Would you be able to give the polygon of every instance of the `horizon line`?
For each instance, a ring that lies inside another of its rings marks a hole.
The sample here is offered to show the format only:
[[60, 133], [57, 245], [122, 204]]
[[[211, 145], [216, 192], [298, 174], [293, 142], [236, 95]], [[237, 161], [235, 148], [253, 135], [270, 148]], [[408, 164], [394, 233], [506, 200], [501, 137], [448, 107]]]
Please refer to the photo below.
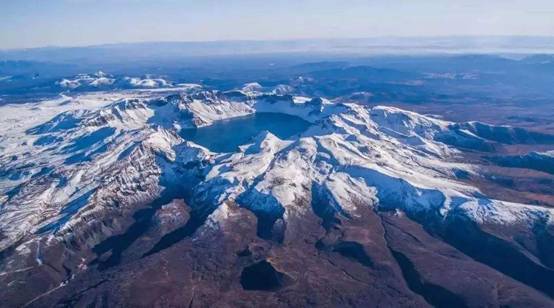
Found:
[[554, 44], [554, 35], [524, 35], [520, 34], [510, 35], [496, 35], [492, 34], [476, 35], [470, 35], [458, 34], [456, 35], [425, 35], [421, 36], [399, 35], [367, 36], [361, 37], [317, 37], [295, 38], [281, 39], [233, 39], [211, 40], [155, 40], [112, 42], [75, 45], [67, 45], [63, 44], [57, 45], [47, 45], [28, 47], [20, 47], [0, 48], [0, 52], [26, 51], [44, 49], [63, 49], [105, 47], [120, 45], [158, 44], [200, 44], [223, 43], [274, 43], [297, 42], [322, 41], [346, 41], [376, 39], [396, 39], [400, 40], [421, 39], [468, 39], [505, 38], [520, 39], [524, 38], [545, 39], [552, 39]]

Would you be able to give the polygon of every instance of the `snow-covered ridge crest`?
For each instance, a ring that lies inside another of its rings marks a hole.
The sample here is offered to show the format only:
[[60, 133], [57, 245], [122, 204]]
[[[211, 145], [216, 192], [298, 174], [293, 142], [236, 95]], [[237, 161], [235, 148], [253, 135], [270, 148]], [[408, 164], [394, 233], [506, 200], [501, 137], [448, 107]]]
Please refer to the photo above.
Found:
[[116, 76], [99, 71], [92, 74], [79, 74], [73, 77], [68, 78], [64, 78], [56, 82], [56, 85], [65, 90], [95, 90], [124, 89], [142, 89], [165, 88], [169, 88], [175, 86], [174, 83], [163, 78], [147, 75], [140, 77]]
[[[227, 92], [198, 90], [191, 93], [180, 93], [164, 97], [123, 97], [110, 102], [91, 104], [86, 108], [68, 108], [79, 98], [68, 98], [63, 101], [37, 107], [36, 113], [48, 111], [41, 121], [26, 122], [19, 119], [21, 127], [12, 124], [7, 138], [0, 139], [0, 147], [10, 150], [0, 155], [2, 177], [0, 181], [1, 203], [0, 214], [1, 250], [24, 238], [55, 233], [66, 234], [118, 207], [132, 209], [139, 204], [151, 202], [165, 189], [164, 184], [190, 188], [190, 207], [205, 206], [212, 211], [232, 200], [273, 223], [290, 221], [312, 210], [314, 197], [328, 200], [329, 210], [346, 217], [355, 217], [360, 206], [399, 210], [411, 213], [438, 213], [443, 217], [450, 215], [464, 215], [479, 223], [507, 224], [521, 222], [530, 225], [538, 218], [552, 222], [552, 209], [488, 199], [476, 188], [456, 178], [456, 170], [477, 173], [475, 166], [455, 162], [453, 158], [461, 153], [459, 148], [486, 148], [490, 143], [511, 141], [487, 139], [487, 132], [498, 128], [491, 126], [448, 122], [387, 106], [369, 107], [326, 100], [261, 92], [259, 86], [249, 85], [245, 89]], [[235, 153], [214, 153], [179, 136], [180, 129], [207, 126], [217, 121], [252, 114], [258, 112], [270, 112], [291, 114], [307, 120], [312, 126], [294, 140], [281, 140], [269, 131], [263, 133]], [[522, 140], [525, 136], [519, 133], [514, 136]], [[212, 222], [226, 215], [215, 216]], [[24, 141], [15, 145], [14, 140]]]

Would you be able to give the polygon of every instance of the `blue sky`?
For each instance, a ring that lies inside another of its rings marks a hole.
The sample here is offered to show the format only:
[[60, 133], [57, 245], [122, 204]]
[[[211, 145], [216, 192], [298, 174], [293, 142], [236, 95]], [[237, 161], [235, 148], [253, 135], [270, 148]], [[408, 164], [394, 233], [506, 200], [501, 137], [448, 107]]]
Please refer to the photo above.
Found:
[[47, 46], [75, 46], [108, 43], [145, 41], [267, 40], [307, 38], [347, 38], [385, 36], [438, 36], [461, 35], [531, 35], [554, 36], [554, 0], [365, 0], [283, 0], [279, 1], [247, 0], [226, 1], [206, 0], [191, 1], [185, 0], [0, 0], [0, 48], [13, 48]]

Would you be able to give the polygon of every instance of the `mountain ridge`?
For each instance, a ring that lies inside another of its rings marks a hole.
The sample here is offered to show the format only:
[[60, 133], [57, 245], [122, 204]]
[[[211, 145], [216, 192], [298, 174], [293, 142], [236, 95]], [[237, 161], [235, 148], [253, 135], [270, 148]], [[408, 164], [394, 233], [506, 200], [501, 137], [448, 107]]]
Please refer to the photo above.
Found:
[[[184, 92], [173, 90], [177, 95], [145, 91], [86, 94], [38, 103], [3, 106], [21, 112], [39, 112], [40, 116], [32, 118], [6, 118], [6, 123], [13, 123], [0, 140], [2, 169], [1, 246], [1, 279], [8, 281], [22, 270], [29, 271], [50, 285], [60, 284], [60, 289], [30, 290], [18, 285], [1, 291], [0, 297], [31, 300], [32, 296], [14, 296], [15, 292], [34, 295], [36, 305], [71, 296], [71, 286], [85, 286], [104, 274], [160, 258], [173, 258], [176, 247], [191, 245], [186, 254], [213, 254], [207, 242], [218, 234], [230, 240], [220, 245], [246, 245], [253, 257], [249, 263], [267, 260], [263, 266], [284, 278], [274, 288], [299, 290], [303, 276], [297, 271], [287, 272], [286, 263], [295, 262], [281, 254], [285, 249], [296, 255], [301, 247], [344, 266], [347, 272], [360, 267], [369, 270], [361, 280], [381, 279], [404, 295], [396, 299], [378, 287], [367, 292], [380, 295], [390, 304], [404, 300], [417, 306], [442, 302], [424, 291], [442, 279], [431, 272], [421, 272], [416, 275], [430, 275], [424, 285], [415, 285], [413, 266], [425, 268], [413, 255], [412, 247], [396, 242], [403, 230], [427, 237], [417, 227], [442, 238], [432, 242], [455, 255], [477, 259], [475, 263], [467, 261], [468, 268], [477, 265], [491, 280], [513, 290], [490, 302], [515, 302], [510, 292], [520, 292], [529, 302], [548, 304], [554, 292], [547, 282], [554, 277], [552, 254], [542, 237], [552, 236], [554, 211], [551, 207], [497, 200], [486, 196], [475, 186], [457, 176], [461, 170], [472, 176], [480, 175], [480, 166], [462, 162], [465, 152], [489, 150], [500, 144], [535, 142], [554, 142], [554, 136], [543, 134], [538, 138], [524, 130], [491, 139], [488, 132], [507, 128], [478, 123], [454, 123], [387, 106], [370, 107], [316, 98], [268, 93], [251, 84], [231, 92], [208, 91], [192, 85]], [[185, 139], [178, 133], [185, 128], [200, 129], [218, 121], [261, 112], [273, 112], [294, 115], [312, 123], [303, 133], [283, 141], [270, 132], [262, 132], [249, 143], [230, 153], [218, 153]], [[475, 303], [475, 278], [464, 281], [465, 290], [446, 284], [443, 293], [448, 302]], [[183, 200], [174, 210], [189, 218], [164, 233], [157, 223], [160, 211], [175, 200]], [[497, 249], [513, 257], [518, 266], [466, 246], [467, 241], [475, 241], [486, 251]], [[44, 272], [45, 264], [52, 264], [68, 274]], [[231, 229], [240, 225], [248, 235], [243, 239]], [[316, 284], [317, 298], [324, 299], [324, 286]], [[226, 250], [221, 260], [232, 260], [236, 255]], [[336, 278], [337, 288], [344, 290], [343, 278]], [[52, 255], [63, 254], [66, 261], [53, 260]], [[217, 291], [205, 287], [209, 295]], [[367, 304], [368, 298], [356, 297]], [[393, 275], [386, 279], [382, 271]], [[229, 283], [237, 288], [239, 281]]]

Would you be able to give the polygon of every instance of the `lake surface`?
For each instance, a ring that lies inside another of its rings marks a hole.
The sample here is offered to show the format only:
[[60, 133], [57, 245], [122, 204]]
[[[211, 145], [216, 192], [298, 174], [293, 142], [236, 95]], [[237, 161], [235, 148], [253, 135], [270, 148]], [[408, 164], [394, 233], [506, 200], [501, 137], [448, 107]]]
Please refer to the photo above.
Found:
[[278, 113], [255, 113], [255, 114], [243, 117], [214, 122], [211, 126], [192, 129], [186, 129], [181, 132], [181, 136], [185, 139], [194, 142], [207, 148], [215, 152], [232, 152], [237, 150], [238, 146], [250, 143], [254, 137], [263, 131], [269, 131], [281, 139], [287, 139], [304, 131], [310, 126], [310, 123], [298, 117], [290, 115]]

